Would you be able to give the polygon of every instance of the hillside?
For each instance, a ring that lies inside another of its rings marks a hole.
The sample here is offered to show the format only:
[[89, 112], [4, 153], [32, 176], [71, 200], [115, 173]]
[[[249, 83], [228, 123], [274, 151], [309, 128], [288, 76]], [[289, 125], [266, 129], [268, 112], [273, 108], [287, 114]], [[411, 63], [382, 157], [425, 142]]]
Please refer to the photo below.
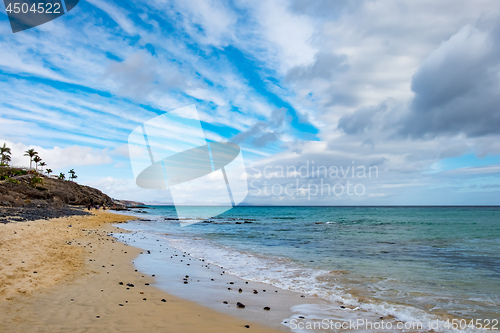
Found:
[[[114, 200], [99, 190], [88, 186], [81, 185], [71, 181], [51, 178], [34, 172], [28, 172], [24, 170], [6, 167], [0, 167], [0, 222], [8, 222], [4, 220], [10, 215], [10, 220], [32, 220], [38, 218], [49, 218], [83, 213], [82, 209], [76, 209], [69, 206], [106, 205], [108, 208], [120, 210], [127, 209], [127, 205], [119, 201]], [[135, 203], [136, 206], [142, 203]]]
[[80, 185], [74, 182], [65, 180], [55, 179], [36, 173], [20, 174], [13, 174], [20, 169], [0, 168], [0, 177], [4, 178], [10, 171], [10, 176], [4, 180], [0, 180], [0, 204], [4, 206], [23, 206], [29, 203], [45, 203], [57, 207], [66, 204], [74, 205], [103, 204], [109, 206], [113, 206], [113, 201], [110, 197], [98, 190], [88, 186]]

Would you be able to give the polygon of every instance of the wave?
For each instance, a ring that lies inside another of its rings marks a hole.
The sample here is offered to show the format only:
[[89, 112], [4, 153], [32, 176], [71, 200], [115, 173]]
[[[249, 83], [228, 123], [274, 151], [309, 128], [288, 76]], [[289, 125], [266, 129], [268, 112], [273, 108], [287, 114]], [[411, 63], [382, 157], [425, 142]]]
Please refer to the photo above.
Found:
[[[232, 248], [215, 244], [205, 239], [181, 238], [164, 237], [172, 247], [187, 253], [191, 256], [222, 268], [228, 273], [245, 280], [269, 284], [279, 288], [310, 296], [315, 296], [331, 302], [343, 304], [353, 310], [363, 312], [370, 318], [388, 317], [404, 323], [414, 323], [416, 328], [421, 326], [421, 331], [433, 330], [439, 332], [475, 332], [479, 330], [468, 328], [461, 330], [447, 328], [447, 319], [408, 305], [400, 304], [392, 304], [388, 302], [371, 299], [361, 299], [352, 294], [343, 285], [334, 282], [344, 274], [349, 275], [348, 271], [330, 271], [308, 267], [287, 258], [279, 257], [269, 257], [251, 252], [236, 251]], [[324, 308], [320, 311], [311, 304], [306, 307], [297, 307], [293, 309], [307, 315], [308, 319], [319, 320], [331, 318], [331, 313]]]

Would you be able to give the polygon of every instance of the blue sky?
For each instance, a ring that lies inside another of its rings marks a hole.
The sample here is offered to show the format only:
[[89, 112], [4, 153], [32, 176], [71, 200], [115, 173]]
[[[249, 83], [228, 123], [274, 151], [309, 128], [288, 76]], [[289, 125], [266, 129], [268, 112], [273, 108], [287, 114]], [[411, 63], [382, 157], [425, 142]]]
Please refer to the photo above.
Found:
[[[14, 165], [27, 165], [29, 160], [21, 153], [29, 147], [36, 148], [49, 167], [60, 173], [75, 168], [80, 183], [97, 187], [115, 198], [167, 203], [171, 201], [169, 191], [141, 189], [135, 185], [128, 154], [127, 139], [133, 129], [160, 114], [195, 103], [207, 138], [212, 141], [233, 141], [242, 147], [251, 191], [245, 202], [251, 204], [349, 205], [500, 204], [500, 10], [494, 1], [423, 1], [404, 3], [389, 0], [348, 2], [289, 0], [255, 1], [154, 1], [143, 2], [90, 0], [81, 2], [68, 14], [36, 28], [12, 34], [4, 9], [0, 10], [0, 143], [5, 142], [12, 148]], [[311, 165], [335, 169], [377, 167], [377, 177], [318, 177]], [[340, 195], [314, 192], [325, 183], [346, 190]], [[279, 173], [281, 169], [297, 170], [309, 165], [307, 178], [290, 173], [284, 178]], [[348, 195], [347, 186], [357, 186], [358, 194]]]

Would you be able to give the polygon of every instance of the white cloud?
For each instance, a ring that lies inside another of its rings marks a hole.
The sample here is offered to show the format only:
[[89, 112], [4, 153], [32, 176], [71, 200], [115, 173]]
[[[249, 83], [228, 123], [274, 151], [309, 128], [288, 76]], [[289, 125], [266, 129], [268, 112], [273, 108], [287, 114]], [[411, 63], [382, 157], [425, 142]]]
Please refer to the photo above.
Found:
[[[261, 151], [242, 146], [254, 160], [263, 155], [261, 166], [283, 163], [294, 165], [311, 158], [327, 163], [377, 163], [384, 176], [369, 185], [375, 186], [370, 195], [373, 200], [392, 200], [403, 191], [413, 189], [414, 197], [434, 182], [449, 182], [443, 175], [427, 174], [433, 165], [443, 158], [475, 153], [479, 156], [500, 154], [500, 141], [494, 132], [476, 139], [460, 135], [414, 140], [393, 135], [409, 111], [409, 104], [415, 95], [410, 84], [419, 71], [431, 71], [452, 55], [463, 58], [465, 64], [482, 63], [482, 55], [496, 54], [488, 48], [488, 36], [498, 38], [496, 24], [500, 11], [495, 1], [418, 1], [401, 3], [395, 0], [342, 3], [330, 1], [276, 0], [260, 2], [241, 0], [230, 3], [215, 1], [156, 1], [136, 4], [136, 11], [122, 8], [120, 3], [89, 0], [90, 4], [103, 11], [105, 16], [87, 14], [82, 10], [69, 21], [56, 20], [26, 34], [3, 34], [0, 40], [0, 66], [4, 73], [0, 82], [0, 134], [22, 150], [35, 143], [43, 158], [54, 165], [97, 165], [111, 162], [105, 147], [116, 158], [126, 158], [123, 146], [130, 131], [141, 123], [153, 118], [161, 111], [168, 111], [196, 102], [201, 121], [226, 128], [224, 132], [247, 131], [259, 122], [267, 122], [276, 107], [257, 91], [224, 52], [226, 45], [236, 48], [256, 66], [247, 70], [260, 77], [271, 92], [291, 105], [319, 128], [321, 142], [302, 142], [286, 127], [275, 147]], [[151, 198], [167, 198], [165, 193], [141, 191], [112, 174], [116, 178], [104, 180], [101, 185], [124, 198], [128, 192]], [[226, 139], [221, 133], [208, 132], [206, 136], [218, 141]], [[118, 24], [117, 30], [102, 24], [108, 17]], [[495, 60], [489, 70], [497, 74], [499, 63]], [[15, 160], [25, 166], [28, 159], [19, 155]], [[123, 159], [112, 165], [125, 166]], [[30, 81], [30, 76], [39, 77], [40, 81]], [[164, 29], [166, 21], [174, 30]], [[281, 195], [276, 201], [287, 201]]]
[[445, 174], [454, 175], [472, 175], [493, 174], [500, 174], [500, 165], [489, 165], [491, 166], [471, 167], [461, 168], [453, 170], [447, 171], [446, 170]]
[[168, 190], [146, 190], [139, 187], [135, 184], [133, 177], [127, 178], [120, 178], [109, 176], [104, 177], [98, 177], [87, 182], [88, 185], [99, 189], [111, 197], [116, 199], [120, 199], [138, 201], [142, 202], [155, 201], [162, 203], [172, 203], [172, 199]]
[[[183, 23], [186, 31], [194, 36], [204, 44], [219, 46], [225, 46], [232, 37], [234, 29], [234, 25], [237, 19], [235, 13], [228, 9], [223, 2], [214, 0], [195, 0], [188, 2], [181, 0], [177, 0], [176, 5], [177, 9], [181, 11], [184, 19]], [[197, 26], [201, 26], [203, 30], [201, 33]]]
[[56, 146], [52, 148], [45, 148], [38, 146], [12, 142], [6, 139], [0, 138], [0, 142], [5, 142], [7, 146], [11, 148], [12, 155], [11, 165], [22, 167], [29, 167], [29, 157], [24, 156], [26, 150], [33, 148], [47, 165], [47, 167], [53, 169], [53, 170], [67, 167], [74, 168], [79, 166], [92, 165], [100, 165], [113, 162], [107, 150], [103, 150], [93, 149], [89, 147], [73, 146], [63, 148]]
[[[258, 22], [257, 29], [265, 42], [263, 46], [269, 47], [268, 51], [264, 49], [258, 54], [253, 53], [259, 59], [266, 61], [268, 66], [273, 66], [279, 73], [284, 74], [290, 68], [297, 65], [309, 64], [318, 50], [312, 43], [314, 28], [314, 24], [312, 20], [306, 16], [293, 13], [288, 8], [288, 1], [282, 0], [273, 0], [258, 2], [244, 2], [253, 13], [255, 22]], [[247, 45], [248, 51], [252, 53], [251, 45]], [[267, 59], [261, 57], [267, 55]]]
[[105, 12], [110, 17], [125, 31], [130, 34], [134, 34], [138, 31], [136, 27], [132, 20], [128, 19], [126, 11], [113, 5], [109, 2], [105, 2], [100, 0], [88, 0], [88, 2]]

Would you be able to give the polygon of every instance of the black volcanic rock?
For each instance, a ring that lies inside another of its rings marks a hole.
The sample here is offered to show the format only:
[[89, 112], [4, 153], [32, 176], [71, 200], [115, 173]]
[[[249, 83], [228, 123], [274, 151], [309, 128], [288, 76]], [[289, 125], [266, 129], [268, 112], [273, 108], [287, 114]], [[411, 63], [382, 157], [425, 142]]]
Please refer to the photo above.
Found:
[[[109, 208], [122, 209], [126, 209], [120, 202], [116, 202], [111, 198], [97, 189], [70, 181], [62, 180], [44, 176], [36, 173], [28, 173], [20, 169], [15, 169], [7, 167], [0, 167], [0, 223], [16, 222], [55, 218], [74, 215], [87, 215], [87, 211], [73, 206], [85, 206], [92, 204], [101, 206], [104, 204]], [[20, 171], [24, 173], [19, 175]]]
[[[50, 178], [46, 176], [31, 174], [17, 176], [11, 177], [11, 181], [4, 180], [0, 182], [0, 206], [15, 207], [24, 206], [29, 203], [42, 204], [48, 204], [55, 208], [59, 208], [66, 204], [73, 205], [86, 205], [90, 204], [105, 205], [111, 207], [115, 204], [111, 198], [97, 189], [70, 181]], [[42, 178], [41, 183], [33, 184], [36, 178]]]

